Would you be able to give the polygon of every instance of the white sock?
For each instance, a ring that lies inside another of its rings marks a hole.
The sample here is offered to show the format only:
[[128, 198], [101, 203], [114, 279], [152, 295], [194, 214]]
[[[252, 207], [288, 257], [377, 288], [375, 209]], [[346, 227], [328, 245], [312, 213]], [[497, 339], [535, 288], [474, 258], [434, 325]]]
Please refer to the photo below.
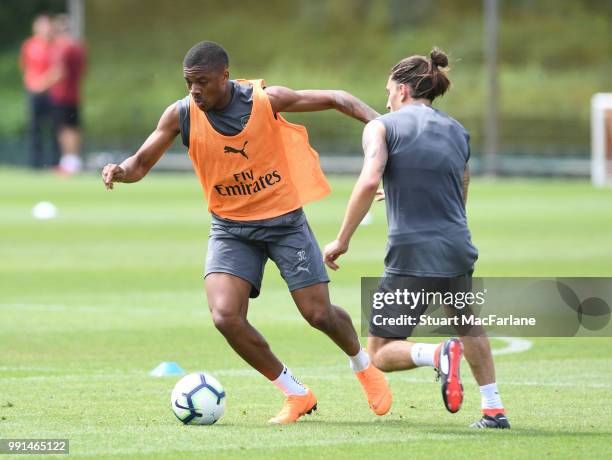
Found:
[[288, 368], [284, 366], [283, 370], [277, 378], [271, 382], [282, 391], [286, 396], [295, 395], [305, 395], [307, 391], [303, 384], [296, 379]]
[[351, 368], [355, 372], [359, 372], [364, 370], [370, 365], [370, 360], [368, 355], [363, 349], [359, 349], [361, 350], [354, 356], [349, 356], [349, 360]]
[[435, 352], [439, 345], [440, 344], [414, 343], [411, 349], [411, 356], [413, 363], [417, 366], [434, 366], [434, 358]]
[[503, 405], [497, 387], [496, 383], [493, 383], [481, 386], [480, 385], [481, 402], [481, 406], [483, 410], [488, 409], [503, 409]]

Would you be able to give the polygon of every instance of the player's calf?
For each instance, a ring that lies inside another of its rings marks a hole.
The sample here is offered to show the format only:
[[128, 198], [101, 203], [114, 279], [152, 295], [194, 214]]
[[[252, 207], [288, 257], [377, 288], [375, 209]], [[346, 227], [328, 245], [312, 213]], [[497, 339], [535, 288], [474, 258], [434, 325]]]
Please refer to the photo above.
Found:
[[495, 379], [495, 372], [490, 343], [483, 330], [471, 330], [477, 334], [461, 337], [464, 347], [466, 359], [470, 365], [472, 372], [480, 387], [482, 418], [470, 426], [474, 428], [510, 428], [510, 427]]
[[434, 367], [442, 384], [442, 395], [445, 406], [450, 412], [455, 413], [460, 409], [463, 398], [463, 387], [461, 383], [460, 368], [462, 353], [462, 344], [456, 339], [450, 339], [440, 344], [415, 343], [404, 340], [394, 340], [371, 337], [369, 342], [372, 346], [371, 352], [375, 365], [386, 372], [411, 369], [415, 367], [428, 366]]

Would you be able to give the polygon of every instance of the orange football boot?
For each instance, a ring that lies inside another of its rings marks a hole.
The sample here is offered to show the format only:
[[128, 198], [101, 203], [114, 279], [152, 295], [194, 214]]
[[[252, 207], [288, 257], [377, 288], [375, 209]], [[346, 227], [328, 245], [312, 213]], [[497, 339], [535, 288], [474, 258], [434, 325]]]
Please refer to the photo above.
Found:
[[281, 410], [277, 415], [269, 420], [269, 424], [288, 424], [296, 422], [301, 416], [312, 413], [312, 412], [317, 410], [317, 400], [313, 392], [308, 387], [306, 395], [291, 395], [287, 397]]
[[371, 363], [366, 369], [355, 373], [363, 388], [370, 407], [375, 414], [381, 416], [387, 413], [390, 409], [392, 402], [392, 395], [384, 374]]

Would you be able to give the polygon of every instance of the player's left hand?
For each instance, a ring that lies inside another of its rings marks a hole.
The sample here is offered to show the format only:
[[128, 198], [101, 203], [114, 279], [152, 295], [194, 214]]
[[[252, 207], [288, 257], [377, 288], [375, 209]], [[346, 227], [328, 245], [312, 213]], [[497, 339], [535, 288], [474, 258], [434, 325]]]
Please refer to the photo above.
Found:
[[348, 244], [342, 242], [338, 240], [334, 240], [334, 241], [326, 245], [323, 252], [324, 260], [325, 264], [334, 271], [339, 269], [341, 267], [335, 262], [340, 256], [348, 251]]

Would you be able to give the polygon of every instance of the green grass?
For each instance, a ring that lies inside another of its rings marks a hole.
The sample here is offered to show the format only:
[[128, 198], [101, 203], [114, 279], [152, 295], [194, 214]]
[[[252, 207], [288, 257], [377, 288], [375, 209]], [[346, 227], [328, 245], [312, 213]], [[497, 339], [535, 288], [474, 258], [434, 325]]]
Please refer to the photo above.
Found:
[[[119, 185], [113, 193], [105, 192], [98, 178], [88, 175], [70, 180], [6, 169], [0, 175], [0, 438], [70, 438], [71, 457], [118, 458], [440, 458], [485, 457], [609, 458], [611, 437], [612, 341], [608, 339], [535, 339], [530, 351], [497, 357], [498, 380], [514, 429], [506, 432], [475, 432], [465, 427], [478, 416], [479, 398], [475, 381], [466, 375], [466, 401], [460, 414], [450, 415], [443, 408], [431, 370], [423, 369], [389, 375], [396, 400], [391, 414], [378, 419], [369, 410], [343, 356], [328, 339], [306, 325], [299, 315], [275, 266], [269, 263], [261, 297], [252, 302], [250, 317], [285, 363], [318, 393], [320, 413], [290, 427], [268, 427], [265, 421], [280, 408], [282, 396], [235, 355], [212, 325], [203, 290], [202, 274], [209, 220], [196, 178], [190, 175], [154, 175], [133, 186]], [[594, 190], [587, 182], [506, 180], [490, 181], [474, 180], [468, 210], [474, 240], [481, 253], [476, 276], [610, 276], [612, 271], [612, 190]], [[169, 409], [169, 395], [175, 379], [148, 377], [148, 370], [165, 360], [176, 361], [189, 371], [208, 370], [221, 380], [228, 394], [226, 415], [213, 427], [187, 427], [179, 425]], [[339, 272], [332, 274], [331, 297], [359, 319], [359, 276], [381, 274], [385, 235], [384, 207], [374, 206], [374, 224], [360, 229]], [[333, 178], [334, 194], [306, 210], [321, 245], [334, 238], [353, 180]], [[44, 199], [56, 203], [60, 214], [52, 221], [35, 221], [31, 216], [32, 205]], [[505, 344], [494, 341], [495, 349]]]

